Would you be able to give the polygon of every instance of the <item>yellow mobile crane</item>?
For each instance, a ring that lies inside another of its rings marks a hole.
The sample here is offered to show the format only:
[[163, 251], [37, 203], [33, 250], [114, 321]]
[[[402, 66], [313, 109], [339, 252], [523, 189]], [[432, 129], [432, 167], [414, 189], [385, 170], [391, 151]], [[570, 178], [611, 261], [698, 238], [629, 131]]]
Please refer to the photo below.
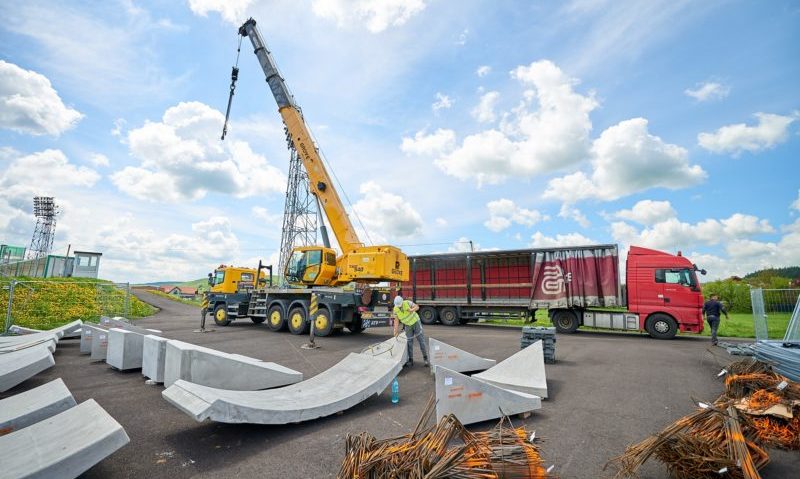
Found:
[[[351, 283], [399, 282], [409, 280], [409, 261], [399, 248], [390, 245], [366, 246], [360, 241], [329, 175], [300, 110], [289, 90], [256, 26], [256, 21], [251, 18], [240, 27], [239, 35], [250, 39], [287, 131], [291, 146], [296, 150], [308, 174], [309, 188], [327, 217], [342, 253], [338, 256], [329, 242], [323, 222], [321, 228], [323, 245], [298, 247], [293, 250], [284, 272], [288, 284], [301, 288], [273, 288], [270, 269], [269, 287], [262, 278], [261, 266], [256, 270], [218, 268], [210, 278], [211, 290], [207, 296], [209, 310], [214, 312], [215, 323], [225, 325], [235, 318], [245, 316], [258, 323], [268, 320], [267, 325], [274, 330], [288, 328], [294, 335], [306, 332], [310, 320], [314, 322], [316, 335], [327, 336], [333, 329], [345, 327], [357, 334], [365, 327], [389, 324], [391, 295], [388, 290], [345, 291], [341, 286]], [[224, 140], [239, 68], [234, 67], [223, 135]], [[242, 289], [242, 272], [248, 279], [259, 278], [250, 288]], [[238, 281], [225, 279], [228, 273], [237, 275]], [[312, 294], [317, 305], [316, 313], [311, 305]]]

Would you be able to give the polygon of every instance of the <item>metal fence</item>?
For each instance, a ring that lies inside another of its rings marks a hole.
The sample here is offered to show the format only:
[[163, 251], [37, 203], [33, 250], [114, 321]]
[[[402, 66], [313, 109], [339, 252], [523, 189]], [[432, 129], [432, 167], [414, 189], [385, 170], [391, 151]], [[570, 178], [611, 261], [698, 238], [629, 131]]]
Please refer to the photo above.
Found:
[[[769, 289], [753, 288], [750, 293], [756, 339], [762, 341], [772, 339], [784, 339], [788, 335], [797, 335], [798, 331], [788, 331], [793, 314], [800, 299], [800, 289]], [[792, 323], [797, 330], [797, 320]]]
[[4, 318], [2, 333], [6, 335], [12, 324], [37, 329], [50, 329], [74, 320], [97, 321], [102, 316], [122, 316], [128, 318], [147, 316], [153, 312], [151, 307], [135, 299], [131, 294], [130, 283], [115, 283], [92, 280], [26, 280], [2, 279], [0, 283], [0, 312]]

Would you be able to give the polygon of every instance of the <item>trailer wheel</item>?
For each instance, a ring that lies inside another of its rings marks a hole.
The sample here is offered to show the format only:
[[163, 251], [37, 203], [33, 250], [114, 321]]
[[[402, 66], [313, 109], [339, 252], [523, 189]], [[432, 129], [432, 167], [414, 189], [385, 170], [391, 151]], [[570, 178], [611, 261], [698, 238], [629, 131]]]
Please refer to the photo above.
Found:
[[264, 322], [266, 318], [264, 317], [250, 317], [251, 321], [255, 324], [260, 324]]
[[455, 326], [459, 324], [459, 317], [456, 308], [452, 307], [443, 307], [439, 312], [439, 317], [442, 324], [449, 326]]
[[676, 335], [678, 327], [674, 319], [668, 315], [660, 313], [657, 313], [652, 315], [646, 320], [645, 329], [651, 337], [658, 339], [672, 339]]
[[347, 323], [347, 327], [351, 334], [358, 334], [364, 331], [363, 322], [361, 318], [355, 315], [351, 322]]
[[435, 308], [430, 306], [425, 306], [420, 309], [419, 314], [421, 320], [423, 324], [427, 325], [434, 324], [437, 319], [437, 312]]
[[320, 308], [314, 318], [314, 332], [315, 336], [325, 337], [331, 334], [334, 328], [334, 325], [331, 316], [330, 312], [326, 309]]
[[308, 331], [309, 324], [306, 320], [306, 313], [304, 307], [298, 306], [290, 310], [288, 317], [288, 328], [292, 334], [299, 335], [307, 333]]
[[282, 306], [279, 304], [275, 304], [269, 308], [268, 315], [269, 320], [268, 322], [268, 326], [271, 330], [276, 331], [282, 330], [286, 328], [286, 320]]
[[227, 310], [227, 307], [225, 303], [220, 303], [215, 307], [214, 312], [214, 320], [216, 325], [221, 326], [225, 326], [229, 325], [231, 321], [230, 321]]
[[577, 315], [572, 311], [568, 310], [558, 310], [552, 316], [552, 321], [558, 333], [574, 333], [578, 328], [580, 326]]

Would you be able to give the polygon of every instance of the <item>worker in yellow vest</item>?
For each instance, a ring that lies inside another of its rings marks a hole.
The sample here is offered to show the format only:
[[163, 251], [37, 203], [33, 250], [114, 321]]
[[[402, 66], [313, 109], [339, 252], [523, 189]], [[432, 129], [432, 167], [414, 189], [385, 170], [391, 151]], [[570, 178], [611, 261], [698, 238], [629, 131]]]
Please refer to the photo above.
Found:
[[428, 354], [425, 337], [422, 329], [422, 325], [418, 314], [419, 306], [410, 301], [404, 299], [398, 295], [394, 300], [394, 307], [392, 316], [394, 320], [394, 334], [396, 337], [399, 333], [399, 327], [401, 322], [407, 338], [407, 347], [408, 359], [403, 367], [409, 367], [413, 366], [413, 340], [416, 336], [422, 352], [424, 363], [426, 367], [430, 366], [428, 359]]

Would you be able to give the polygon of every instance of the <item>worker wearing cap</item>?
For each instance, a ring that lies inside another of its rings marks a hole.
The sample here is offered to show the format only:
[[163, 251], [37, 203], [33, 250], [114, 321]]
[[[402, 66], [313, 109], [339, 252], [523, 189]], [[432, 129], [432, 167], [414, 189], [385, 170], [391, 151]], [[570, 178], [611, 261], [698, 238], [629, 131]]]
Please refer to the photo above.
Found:
[[419, 306], [410, 301], [404, 299], [398, 295], [394, 300], [393, 319], [394, 317], [394, 335], [397, 336], [399, 332], [399, 327], [401, 323], [407, 338], [407, 347], [408, 359], [404, 366], [413, 366], [413, 339], [416, 337], [419, 343], [422, 353], [425, 366], [429, 366], [427, 346], [420, 319], [418, 314]]
[[709, 300], [704, 303], [703, 312], [706, 316], [706, 319], [711, 329], [711, 337], [712, 345], [717, 345], [717, 333], [720, 322], [721, 313], [725, 315], [726, 319], [729, 319], [728, 314], [722, 303], [718, 301], [718, 294], [712, 294]]

